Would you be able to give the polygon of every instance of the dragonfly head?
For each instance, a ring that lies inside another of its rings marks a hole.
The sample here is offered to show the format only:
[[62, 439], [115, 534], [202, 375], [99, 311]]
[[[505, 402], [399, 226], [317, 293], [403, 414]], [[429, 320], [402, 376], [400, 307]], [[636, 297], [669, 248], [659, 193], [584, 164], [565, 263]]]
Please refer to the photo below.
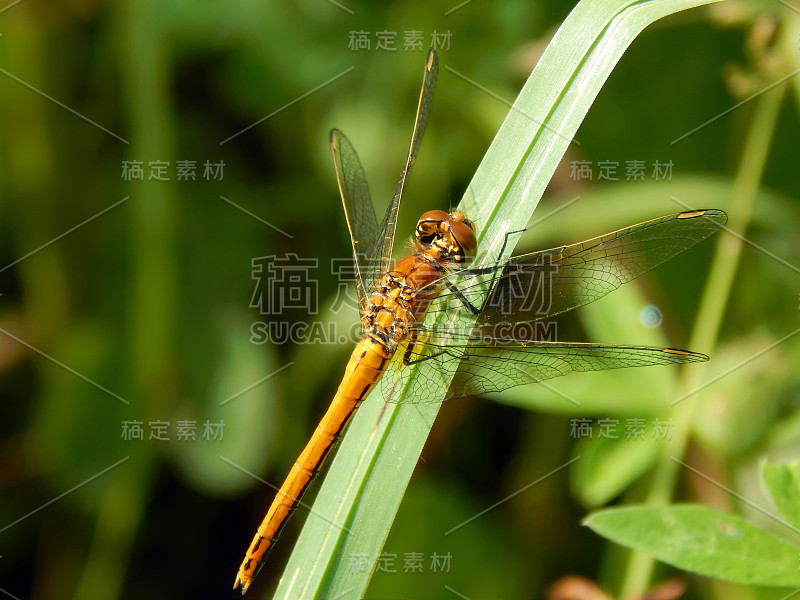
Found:
[[457, 210], [449, 213], [439, 210], [433, 210], [423, 214], [418, 222], [416, 230], [416, 243], [421, 250], [433, 251], [440, 257], [458, 264], [470, 264], [474, 258], [477, 246], [474, 223]]

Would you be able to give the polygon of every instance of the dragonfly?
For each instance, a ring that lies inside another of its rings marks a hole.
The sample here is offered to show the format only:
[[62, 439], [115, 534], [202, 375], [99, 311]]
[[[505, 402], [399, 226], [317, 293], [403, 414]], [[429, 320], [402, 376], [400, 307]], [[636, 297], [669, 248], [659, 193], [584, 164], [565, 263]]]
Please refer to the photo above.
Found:
[[574, 372], [707, 361], [707, 355], [680, 349], [644, 346], [555, 341], [521, 333], [553, 316], [591, 303], [714, 234], [727, 222], [725, 212], [716, 209], [694, 210], [657, 218], [575, 244], [489, 262], [488, 266], [469, 268], [477, 252], [476, 225], [460, 211], [431, 210], [420, 216], [412, 242], [414, 252], [393, 264], [392, 254], [399, 206], [411, 167], [418, 153], [429, 113], [438, 71], [438, 57], [432, 48], [426, 56], [423, 78], [409, 150], [394, 195], [379, 226], [363, 168], [353, 146], [339, 130], [330, 131], [329, 141], [353, 250], [362, 334], [350, 357], [335, 397], [269, 508], [248, 549], [233, 584], [245, 594], [283, 528], [366, 396], [378, 384], [389, 402], [395, 389], [402, 388], [402, 402], [430, 402], [500, 391], [519, 385], [537, 382]]

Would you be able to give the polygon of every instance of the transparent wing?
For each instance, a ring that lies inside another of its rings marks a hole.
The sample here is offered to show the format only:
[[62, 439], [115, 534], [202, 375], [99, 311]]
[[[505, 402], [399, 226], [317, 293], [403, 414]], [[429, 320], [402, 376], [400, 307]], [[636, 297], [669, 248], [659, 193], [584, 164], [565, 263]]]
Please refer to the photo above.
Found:
[[480, 310], [477, 323], [488, 326], [504, 323], [525, 323], [540, 320], [590, 303], [688, 249], [718, 231], [728, 219], [722, 210], [710, 209], [685, 212], [661, 217], [575, 244], [518, 256], [504, 263], [481, 269], [457, 271], [448, 276], [461, 275], [463, 281], [434, 300], [428, 312], [449, 311], [466, 302]]
[[378, 269], [378, 277], [391, 269], [392, 248], [397, 220], [397, 215], [406, 181], [415, 158], [419, 149], [427, 120], [438, 74], [438, 59], [435, 51], [431, 48], [428, 52], [425, 63], [422, 86], [410, 145], [406, 161], [402, 171], [393, 197], [382, 222], [375, 251], [370, 255], [380, 257], [380, 265]]
[[377, 219], [362, 165], [354, 148], [347, 138], [338, 129], [333, 129], [328, 136], [335, 166], [338, 185], [351, 238], [354, 257], [356, 286], [361, 307], [365, 306], [367, 293], [375, 287], [375, 277], [376, 265], [369, 262], [373, 259], [367, 253], [375, 248], [378, 235]]
[[403, 402], [420, 403], [439, 401], [444, 395], [445, 400], [500, 391], [520, 385], [537, 382], [565, 375], [574, 371], [581, 372], [633, 367], [700, 362], [708, 360], [706, 355], [689, 351], [660, 347], [563, 342], [543, 342], [519, 340], [487, 340], [470, 333], [434, 330], [427, 332], [429, 340], [400, 348], [397, 353], [402, 355], [395, 365], [405, 360], [417, 366], [418, 371], [412, 382], [405, 383], [411, 370], [408, 366], [396, 369], [383, 385], [387, 393], [390, 387], [396, 391], [391, 398], [400, 398], [398, 391], [404, 387]]

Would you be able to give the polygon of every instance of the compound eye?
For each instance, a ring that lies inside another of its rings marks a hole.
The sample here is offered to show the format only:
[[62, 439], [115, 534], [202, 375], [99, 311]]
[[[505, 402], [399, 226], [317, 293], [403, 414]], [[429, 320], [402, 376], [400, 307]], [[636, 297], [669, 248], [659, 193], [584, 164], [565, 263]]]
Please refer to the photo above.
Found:
[[416, 235], [418, 241], [424, 246], [430, 245], [435, 239], [441, 235], [443, 223], [449, 220], [449, 216], [446, 212], [438, 210], [432, 210], [423, 214], [417, 224]]
[[419, 224], [422, 224], [424, 222], [444, 222], [450, 220], [450, 215], [444, 211], [438, 210], [432, 210], [426, 212], [421, 216], [419, 220]]
[[462, 221], [450, 221], [450, 231], [454, 239], [461, 249], [468, 264], [474, 259], [477, 247], [477, 243], [474, 230]]
[[465, 216], [462, 212], [458, 211], [453, 211], [449, 214], [451, 221], [457, 221], [462, 222], [467, 225], [471, 229], [475, 232], [475, 227], [474, 223]]

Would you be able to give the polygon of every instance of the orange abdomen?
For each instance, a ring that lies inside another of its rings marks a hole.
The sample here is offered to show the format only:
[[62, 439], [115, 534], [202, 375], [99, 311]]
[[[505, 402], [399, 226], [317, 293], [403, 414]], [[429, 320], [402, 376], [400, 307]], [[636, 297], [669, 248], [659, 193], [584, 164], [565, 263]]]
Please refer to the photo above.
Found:
[[356, 409], [378, 381], [391, 357], [391, 353], [371, 339], [362, 339], [356, 346], [347, 365], [345, 375], [329, 408], [274, 499], [251, 544], [241, 565], [234, 586], [234, 590], [241, 584], [243, 593], [247, 591], [268, 551], [277, 540], [284, 525], [296, 507], [334, 445], [339, 440]]

